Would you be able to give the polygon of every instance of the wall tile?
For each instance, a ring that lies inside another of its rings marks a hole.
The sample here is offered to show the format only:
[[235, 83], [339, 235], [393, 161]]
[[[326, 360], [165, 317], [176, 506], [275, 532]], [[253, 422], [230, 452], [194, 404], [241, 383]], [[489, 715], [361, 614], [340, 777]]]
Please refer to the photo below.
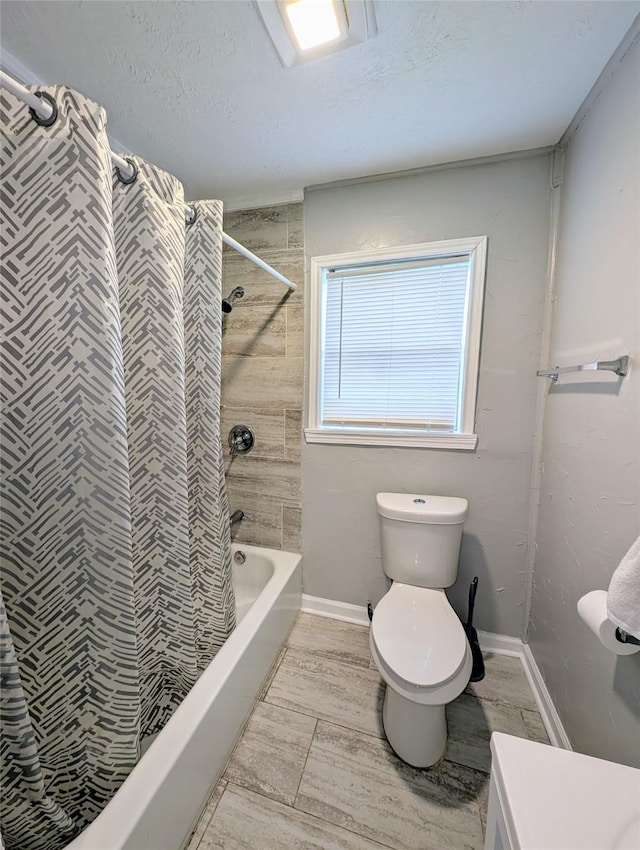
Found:
[[[271, 248], [286, 248], [288, 239], [288, 205], [273, 206], [229, 213], [224, 216], [224, 229], [226, 233], [250, 250], [256, 252]], [[225, 245], [225, 251], [234, 250]]]
[[260, 258], [296, 285], [297, 289], [292, 291], [279, 281], [247, 259], [236, 253], [223, 256], [223, 290], [226, 295], [234, 287], [240, 285], [245, 288], [244, 302], [254, 304], [264, 303], [271, 304], [285, 304], [302, 302], [302, 294], [304, 283], [304, 259], [301, 249], [296, 250], [260, 251]]
[[232, 480], [227, 479], [227, 489], [230, 510], [242, 509], [246, 515], [241, 522], [232, 528], [232, 540], [237, 543], [245, 543], [279, 549], [282, 549], [282, 507], [280, 502], [257, 495], [250, 490], [244, 490], [240, 487], [235, 486]]
[[222, 372], [222, 400], [225, 405], [240, 407], [248, 405], [271, 409], [300, 408], [302, 400], [302, 387], [303, 365], [302, 358], [279, 358], [259, 356], [253, 357], [245, 357], [237, 355], [227, 355], [223, 357]]
[[[222, 399], [222, 435], [231, 508], [244, 510], [248, 517], [234, 528], [234, 540], [300, 552], [300, 470], [301, 410], [303, 402], [303, 286], [304, 280], [303, 211], [301, 203], [234, 212], [225, 216], [224, 226], [227, 232], [299, 287], [293, 292], [233, 250], [225, 249], [223, 259], [223, 286], [225, 294], [238, 285], [244, 286], [245, 295], [225, 318], [223, 330]], [[229, 429], [236, 424], [245, 424], [255, 432], [255, 449], [247, 456], [230, 457], [226, 445]]]
[[286, 310], [286, 352], [287, 356], [300, 357], [304, 356], [304, 312], [302, 303], [288, 304]]
[[272, 410], [268, 409], [224, 406], [221, 411], [221, 433], [226, 466], [229, 462], [228, 434], [232, 427], [240, 424], [245, 425], [253, 431], [255, 439], [254, 447], [250, 453], [252, 457], [259, 457], [284, 458], [285, 444], [285, 411], [278, 409]]
[[228, 354], [284, 357], [286, 352], [287, 336], [287, 308], [281, 305], [254, 305], [245, 301], [236, 303], [231, 313], [226, 315], [223, 321], [222, 344], [222, 355]]
[[298, 462], [275, 458], [261, 458], [251, 454], [243, 456], [236, 456], [231, 463], [227, 465], [227, 481], [229, 485], [238, 487], [245, 491], [278, 501], [291, 503], [295, 506], [300, 505], [300, 466]]
[[282, 550], [301, 553], [301, 508], [287, 505], [282, 505]]
[[302, 410], [297, 410], [287, 409], [285, 412], [285, 456], [288, 460], [300, 462], [301, 454], [302, 424]]
[[297, 248], [304, 249], [303, 213], [303, 203], [288, 205], [288, 248]]

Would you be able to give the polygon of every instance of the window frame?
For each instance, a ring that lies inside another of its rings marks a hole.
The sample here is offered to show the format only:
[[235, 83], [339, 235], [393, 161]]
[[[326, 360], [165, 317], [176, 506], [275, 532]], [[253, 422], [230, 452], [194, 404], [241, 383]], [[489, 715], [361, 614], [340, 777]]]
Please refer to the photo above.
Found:
[[[314, 256], [310, 261], [309, 295], [310, 294], [308, 415], [304, 435], [307, 443], [416, 447], [471, 451], [476, 449], [478, 438], [475, 430], [488, 238], [479, 236], [383, 248], [334, 255]], [[468, 255], [470, 264], [470, 287], [466, 325], [466, 336], [461, 396], [460, 431], [444, 434], [415, 429], [366, 428], [340, 425], [322, 425], [320, 421], [322, 364], [321, 359], [322, 287], [324, 272], [329, 269], [348, 268], [358, 264], [415, 260], [433, 260], [458, 255]]]

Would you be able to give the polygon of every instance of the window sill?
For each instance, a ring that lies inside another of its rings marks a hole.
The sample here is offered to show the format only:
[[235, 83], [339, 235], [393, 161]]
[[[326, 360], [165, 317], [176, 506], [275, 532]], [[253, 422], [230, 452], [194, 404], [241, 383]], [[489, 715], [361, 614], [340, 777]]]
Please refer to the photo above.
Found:
[[407, 447], [470, 451], [475, 450], [478, 438], [476, 434], [448, 434], [440, 435], [401, 431], [393, 431], [377, 432], [352, 429], [331, 429], [305, 428], [304, 433], [306, 443], [336, 444], [367, 446]]

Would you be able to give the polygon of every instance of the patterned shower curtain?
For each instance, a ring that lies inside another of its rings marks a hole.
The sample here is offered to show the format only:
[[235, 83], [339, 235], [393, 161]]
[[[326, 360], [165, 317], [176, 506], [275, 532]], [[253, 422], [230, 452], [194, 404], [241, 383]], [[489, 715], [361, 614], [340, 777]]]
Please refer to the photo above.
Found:
[[137, 159], [138, 179], [129, 185], [113, 179], [103, 109], [65, 87], [46, 87], [60, 111], [52, 126], [39, 126], [19, 100], [2, 91], [2, 597], [0, 604], [2, 836], [7, 850], [57, 850], [97, 815], [137, 762], [140, 738], [159, 730], [234, 627], [235, 609], [231, 586], [229, 529], [219, 436], [221, 209], [219, 202], [198, 202], [195, 222], [185, 227], [182, 188], [176, 179]]

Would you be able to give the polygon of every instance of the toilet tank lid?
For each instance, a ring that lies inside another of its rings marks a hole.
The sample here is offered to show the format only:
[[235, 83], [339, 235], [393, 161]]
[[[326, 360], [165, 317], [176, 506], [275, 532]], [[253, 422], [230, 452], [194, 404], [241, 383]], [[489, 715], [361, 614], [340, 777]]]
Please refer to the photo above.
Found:
[[417, 494], [378, 493], [376, 499], [378, 512], [382, 517], [403, 521], [419, 523], [448, 524], [457, 524], [464, 523], [468, 516], [468, 502], [465, 498]]

